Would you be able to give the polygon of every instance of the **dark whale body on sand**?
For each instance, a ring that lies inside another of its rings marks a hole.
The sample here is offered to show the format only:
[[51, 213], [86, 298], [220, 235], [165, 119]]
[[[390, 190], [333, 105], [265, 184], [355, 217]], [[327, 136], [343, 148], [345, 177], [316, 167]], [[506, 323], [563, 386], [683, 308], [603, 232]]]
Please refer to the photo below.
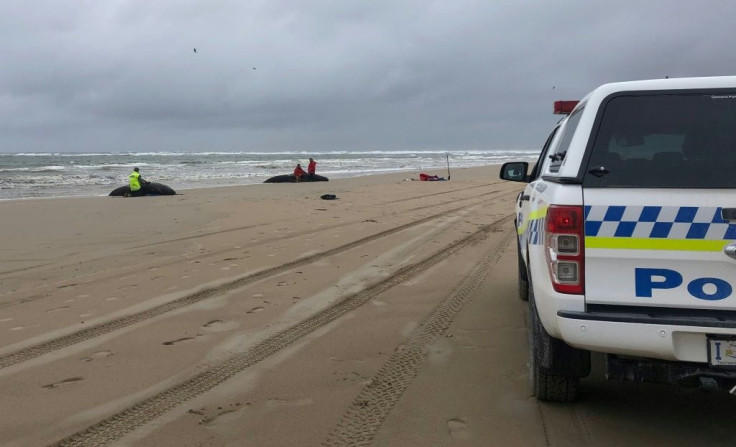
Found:
[[[295, 183], [296, 179], [295, 175], [291, 174], [281, 175], [272, 177], [264, 181], [264, 183]], [[312, 175], [304, 174], [301, 179], [301, 182], [310, 182], [325, 181], [329, 181], [327, 177], [321, 176], [316, 174]]]
[[[158, 183], [151, 182], [143, 187], [144, 192], [143, 196], [171, 195], [176, 195], [176, 192], [171, 188], [169, 186]], [[129, 185], [125, 185], [115, 189], [108, 196], [123, 196], [130, 193], [130, 189]]]

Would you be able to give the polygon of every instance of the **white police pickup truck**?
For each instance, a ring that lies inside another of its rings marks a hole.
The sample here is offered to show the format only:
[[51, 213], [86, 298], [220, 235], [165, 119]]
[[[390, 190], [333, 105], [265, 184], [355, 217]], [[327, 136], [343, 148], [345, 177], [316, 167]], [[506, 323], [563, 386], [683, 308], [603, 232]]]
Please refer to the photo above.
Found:
[[645, 381], [734, 390], [736, 383], [736, 154], [736, 76], [639, 81], [602, 85], [578, 102], [556, 102], [556, 113], [567, 113], [549, 137], [531, 173], [527, 162], [504, 163], [499, 176], [503, 179], [528, 183], [518, 197], [515, 222], [518, 235], [520, 297], [529, 301], [532, 387], [538, 400], [574, 401], [580, 378], [590, 373], [590, 351], [605, 353], [608, 379]]

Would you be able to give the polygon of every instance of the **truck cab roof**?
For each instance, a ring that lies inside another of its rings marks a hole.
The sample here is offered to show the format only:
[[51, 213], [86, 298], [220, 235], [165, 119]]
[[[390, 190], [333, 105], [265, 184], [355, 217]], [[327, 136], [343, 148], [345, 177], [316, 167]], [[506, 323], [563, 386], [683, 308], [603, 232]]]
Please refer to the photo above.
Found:
[[547, 163], [542, 174], [552, 180], [574, 183], [580, 182], [582, 174], [580, 167], [585, 165], [585, 158], [597, 134], [595, 128], [600, 119], [607, 102], [617, 96], [660, 95], [670, 92], [674, 94], [701, 93], [711, 93], [716, 96], [721, 92], [726, 96], [736, 88], [736, 76], [679, 78], [621, 82], [605, 84], [592, 91], [581, 100], [569, 116], [564, 118], [560, 130], [560, 136], [550, 150], [551, 163]]

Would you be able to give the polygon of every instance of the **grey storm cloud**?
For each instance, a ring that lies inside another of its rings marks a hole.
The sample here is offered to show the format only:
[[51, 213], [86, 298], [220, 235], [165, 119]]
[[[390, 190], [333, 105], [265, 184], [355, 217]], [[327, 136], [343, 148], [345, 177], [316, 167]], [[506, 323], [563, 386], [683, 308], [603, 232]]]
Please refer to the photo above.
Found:
[[577, 99], [602, 83], [630, 80], [669, 77], [729, 75], [736, 73], [736, 60], [729, 55], [736, 32], [728, 19], [736, 8], [731, 1], [688, 2], [652, 1], [390, 1], [179, 1], [8, 1], [0, 3], [0, 35], [3, 39], [3, 62], [0, 66], [0, 151], [168, 150], [399, 149], [479, 149], [540, 147], [556, 118], [551, 112], [554, 99]]

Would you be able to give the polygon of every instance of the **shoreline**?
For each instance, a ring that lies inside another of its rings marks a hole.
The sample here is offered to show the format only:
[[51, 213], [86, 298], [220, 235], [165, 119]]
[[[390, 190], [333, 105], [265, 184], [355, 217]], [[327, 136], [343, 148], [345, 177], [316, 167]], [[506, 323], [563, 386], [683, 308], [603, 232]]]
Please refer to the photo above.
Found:
[[[370, 177], [391, 176], [411, 174], [418, 181], [418, 176], [420, 172], [429, 171], [433, 171], [435, 168], [428, 168], [420, 171], [413, 169], [385, 171], [371, 171], [353, 175], [330, 177], [330, 182], [314, 182], [314, 184], [329, 184], [338, 181], [348, 179]], [[62, 199], [85, 199], [105, 197], [109, 197], [109, 190], [108, 193], [96, 194], [64, 195], [0, 198], [0, 204], [17, 201], [51, 200]], [[191, 192], [201, 190], [207, 190], [219, 188], [234, 188], [249, 187], [257, 185], [276, 185], [274, 184], [266, 184], [263, 180], [259, 180], [259, 182], [234, 184], [231, 183], [218, 185], [214, 184], [203, 185], [190, 188], [180, 188], [172, 186], [173, 189], [177, 191], [177, 195], [183, 195], [183, 191]], [[503, 163], [492, 164], [453, 168], [450, 172], [458, 171], [497, 167]], [[123, 183], [116, 185], [112, 185], [110, 191], [120, 186], [123, 186]], [[447, 175], [436, 174], [444, 178]], [[159, 180], [151, 180], [156, 182]]]

